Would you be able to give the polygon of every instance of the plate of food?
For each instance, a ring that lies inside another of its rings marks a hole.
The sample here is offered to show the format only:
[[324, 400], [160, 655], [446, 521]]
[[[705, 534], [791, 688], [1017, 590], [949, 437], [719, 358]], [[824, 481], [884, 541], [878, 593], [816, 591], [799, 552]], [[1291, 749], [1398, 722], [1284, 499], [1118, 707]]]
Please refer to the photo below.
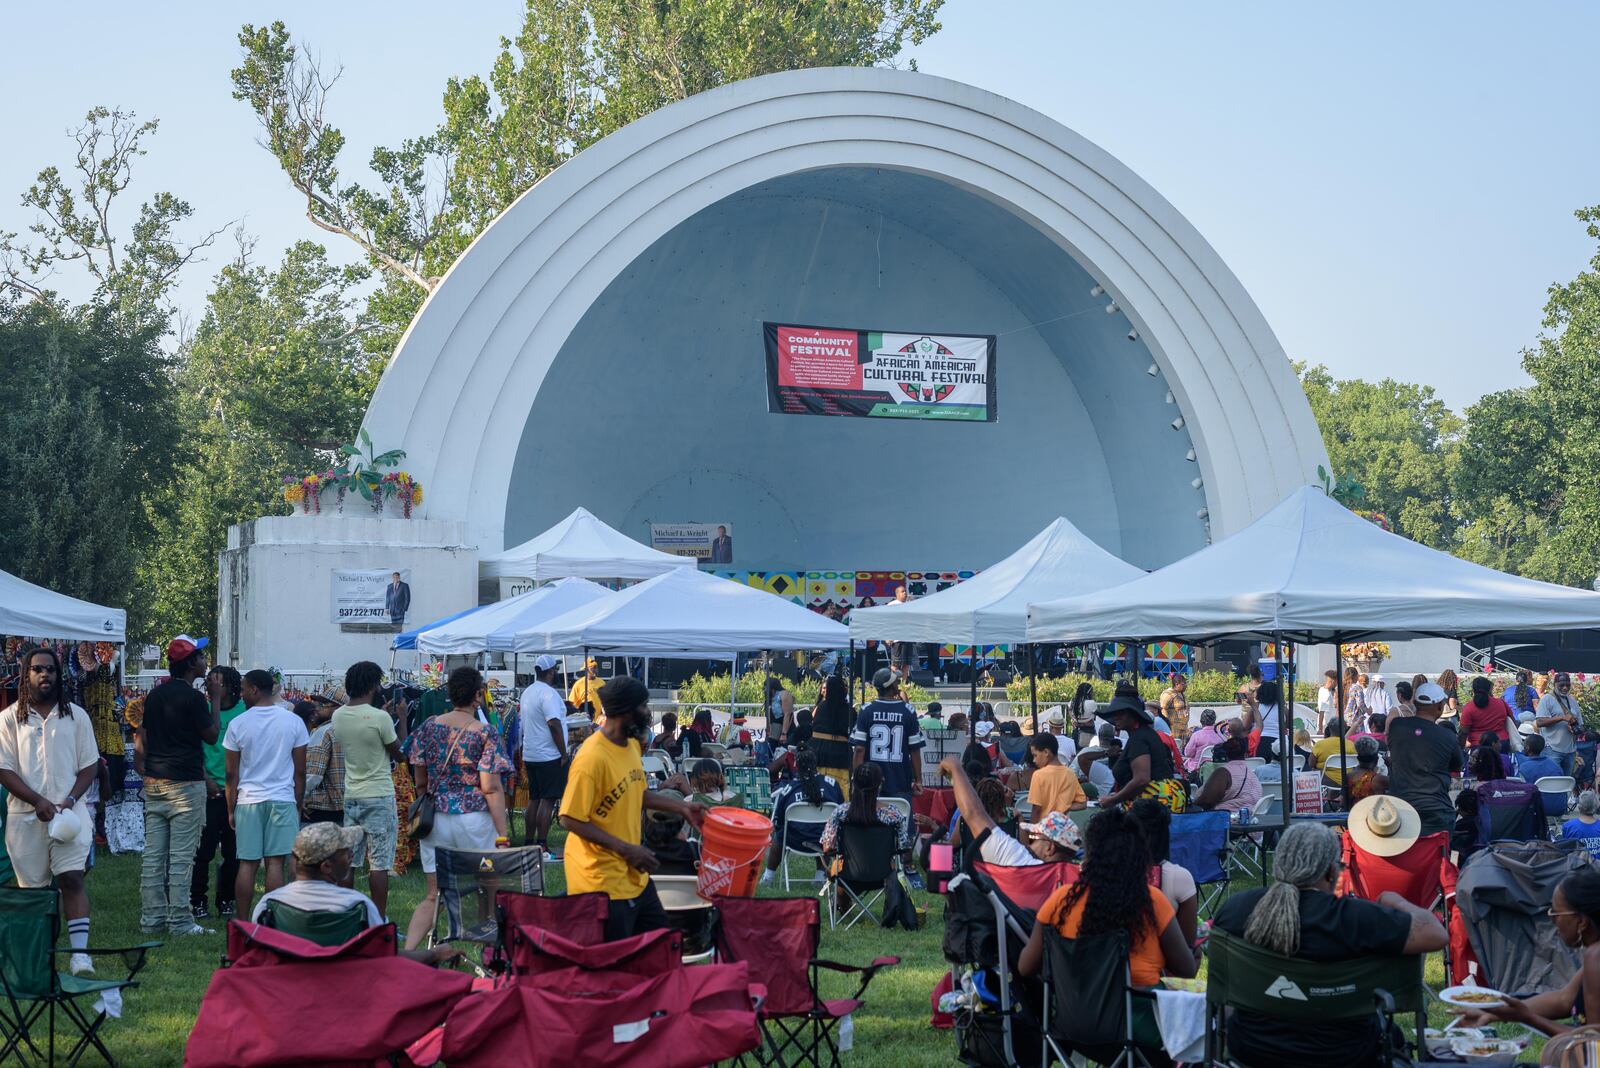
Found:
[[1479, 1011], [1504, 1004], [1505, 994], [1490, 988], [1473, 985], [1460, 985], [1447, 988], [1440, 993], [1440, 1000], [1452, 1006], [1472, 1011]]
[[1451, 1041], [1451, 1051], [1468, 1061], [1495, 1059], [1514, 1057], [1522, 1052], [1523, 1044], [1513, 1039], [1460, 1036]]

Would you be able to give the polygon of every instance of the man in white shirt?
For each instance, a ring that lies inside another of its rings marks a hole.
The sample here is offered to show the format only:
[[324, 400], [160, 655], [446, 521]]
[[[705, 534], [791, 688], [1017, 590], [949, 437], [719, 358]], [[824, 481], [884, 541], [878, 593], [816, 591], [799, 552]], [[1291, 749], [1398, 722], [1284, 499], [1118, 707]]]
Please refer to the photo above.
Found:
[[957, 758], [950, 756], [941, 761], [940, 770], [951, 783], [958, 811], [969, 832], [978, 843], [980, 858], [987, 863], [1007, 867], [1019, 867], [1074, 860], [1081, 850], [1081, 834], [1068, 817], [1060, 812], [1049, 813], [1037, 824], [1021, 824], [1020, 829], [1031, 835], [1026, 846], [999, 827], [982, 802], [976, 789]]
[[1382, 674], [1372, 674], [1366, 692], [1370, 715], [1382, 714], [1387, 718], [1393, 708], [1393, 701], [1391, 695], [1386, 687], [1386, 680]]
[[310, 736], [301, 718], [273, 703], [274, 678], [266, 670], [254, 669], [244, 674], [240, 691], [248, 708], [230, 722], [222, 743], [226, 760], [225, 790], [230, 823], [235, 829], [239, 870], [235, 888], [238, 913], [250, 914], [257, 871], [266, 860], [265, 886], [270, 893], [285, 882], [285, 860], [292, 850], [298, 827], [298, 815], [305, 788], [306, 752]]
[[89, 906], [84, 880], [89, 851], [92, 846], [93, 820], [83, 799], [97, 773], [100, 757], [89, 715], [80, 707], [60, 700], [60, 662], [51, 648], [39, 648], [28, 654], [21, 666], [18, 701], [0, 713], [0, 784], [8, 791], [5, 843], [19, 887], [49, 887], [53, 876], [59, 888], [71, 946], [70, 971], [77, 976], [94, 971], [88, 954]]
[[560, 694], [552, 684], [560, 664], [557, 657], [542, 654], [534, 663], [535, 681], [523, 692], [520, 703], [523, 755], [529, 790], [529, 805], [525, 813], [527, 844], [538, 844], [547, 863], [558, 859], [545, 848], [555, 808], [566, 789], [567, 744], [566, 725], [567, 707]]
[[[360, 892], [339, 884], [349, 880], [355, 851], [362, 846], [364, 831], [358, 826], [341, 827], [330, 822], [315, 822], [301, 829], [295, 837], [292, 848], [295, 872], [294, 880], [264, 894], [250, 915], [251, 922], [262, 923], [272, 903], [277, 902], [305, 912], [342, 912], [356, 905], [364, 906], [367, 926], [376, 926], [385, 922], [375, 903]], [[399, 950], [397, 955], [428, 964], [438, 964], [461, 956], [461, 951], [446, 944], [429, 949]]]

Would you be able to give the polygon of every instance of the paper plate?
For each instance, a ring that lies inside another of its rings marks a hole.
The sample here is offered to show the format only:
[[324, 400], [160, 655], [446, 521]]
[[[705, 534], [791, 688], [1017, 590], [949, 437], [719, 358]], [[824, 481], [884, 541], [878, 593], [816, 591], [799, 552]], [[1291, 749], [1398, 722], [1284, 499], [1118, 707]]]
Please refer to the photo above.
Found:
[[1464, 1009], [1478, 1011], [1486, 1008], [1503, 1004], [1504, 994], [1491, 988], [1471, 985], [1459, 985], [1447, 988], [1440, 993], [1440, 1000], [1452, 1006]]

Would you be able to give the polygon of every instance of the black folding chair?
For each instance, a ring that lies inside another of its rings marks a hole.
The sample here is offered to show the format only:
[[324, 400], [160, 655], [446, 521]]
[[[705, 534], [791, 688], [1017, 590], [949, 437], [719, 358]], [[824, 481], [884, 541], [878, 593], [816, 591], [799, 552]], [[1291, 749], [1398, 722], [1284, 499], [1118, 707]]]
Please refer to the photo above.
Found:
[[[542, 891], [542, 850], [537, 846], [485, 851], [467, 851], [440, 848], [435, 851], [439, 899], [434, 928], [429, 935], [429, 946], [443, 942], [466, 941], [480, 946], [480, 957], [499, 944], [498, 912], [496, 906], [496, 894], [501, 891], [539, 895]], [[470, 901], [477, 919], [470, 926], [464, 919], [464, 905]], [[480, 977], [489, 974], [481, 966], [473, 965]]]
[[[840, 870], [829, 878], [820, 892], [828, 899], [830, 928], [837, 928], [841, 923], [847, 929], [871, 913], [884, 896], [887, 880], [895, 873], [898, 853], [898, 833], [894, 827], [883, 825], [855, 825], [841, 824], [835, 847], [841, 861]], [[841, 894], [849, 901], [840, 915], [839, 898]]]
[[1069, 940], [1047, 925], [1043, 930], [1044, 1021], [1044, 1050], [1046, 1059], [1053, 1055], [1067, 1065], [1073, 1052], [1110, 1068], [1155, 1068], [1150, 1058], [1134, 1037], [1135, 1000], [1149, 1000], [1153, 1014], [1154, 994], [1132, 987], [1129, 969], [1129, 938], [1125, 932]]

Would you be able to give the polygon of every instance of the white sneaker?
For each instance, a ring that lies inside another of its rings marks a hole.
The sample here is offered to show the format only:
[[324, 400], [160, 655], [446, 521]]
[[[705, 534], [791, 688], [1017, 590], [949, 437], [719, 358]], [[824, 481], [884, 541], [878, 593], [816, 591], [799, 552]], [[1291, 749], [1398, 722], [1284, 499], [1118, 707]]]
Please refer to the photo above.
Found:
[[192, 936], [209, 935], [215, 933], [212, 929], [204, 927], [197, 923], [191, 923], [186, 927], [182, 927], [168, 930], [168, 934], [176, 936]]
[[759, 881], [759, 885], [764, 887], [773, 885], [775, 878], [775, 873], [770, 870], [763, 872]]
[[89, 954], [82, 952], [75, 952], [70, 955], [69, 970], [74, 976], [90, 975], [94, 973], [93, 961]]

